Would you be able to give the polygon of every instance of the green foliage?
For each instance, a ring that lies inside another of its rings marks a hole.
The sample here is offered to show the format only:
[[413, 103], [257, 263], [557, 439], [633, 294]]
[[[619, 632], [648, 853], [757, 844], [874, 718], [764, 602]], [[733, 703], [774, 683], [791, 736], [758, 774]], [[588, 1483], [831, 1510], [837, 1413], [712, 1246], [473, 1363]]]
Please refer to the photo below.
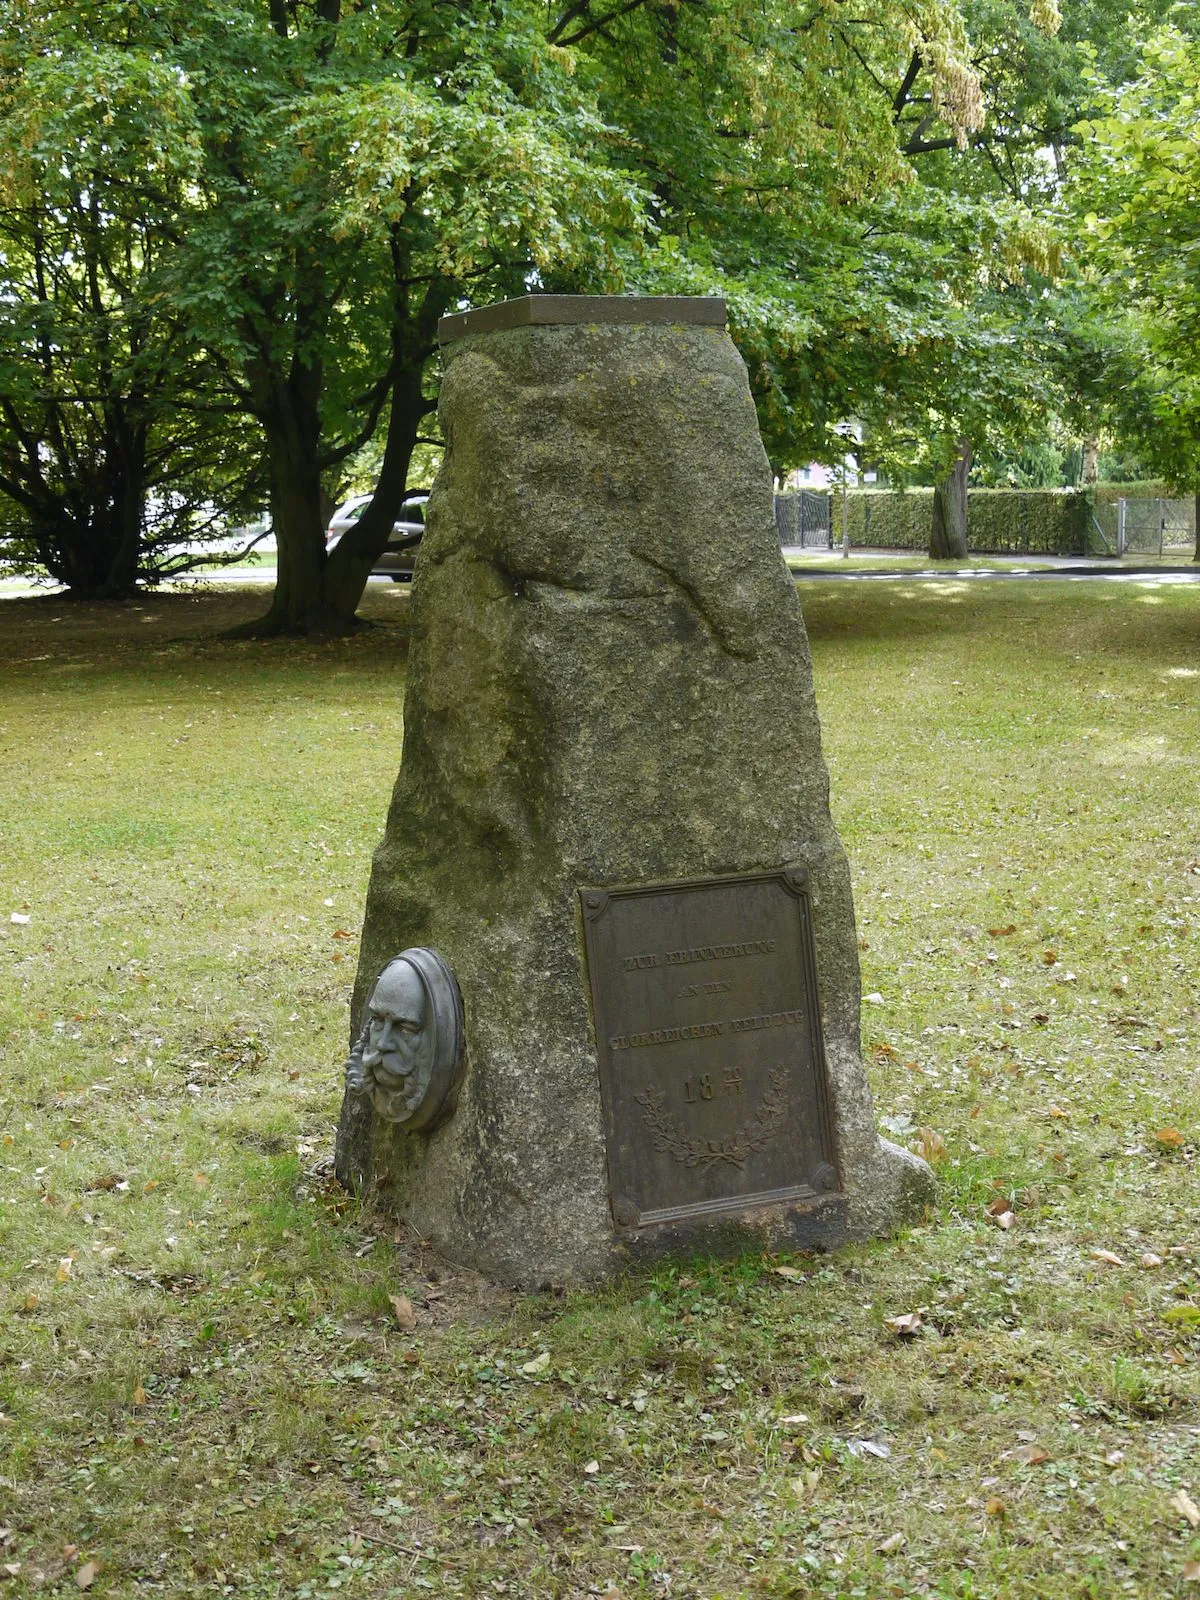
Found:
[[[971, 488], [968, 494], [968, 538], [970, 549], [983, 553], [1080, 553], [1085, 547], [1084, 539], [1087, 496], [1074, 490], [1019, 490]], [[847, 519], [852, 545], [915, 550], [928, 548], [932, 518], [933, 489], [915, 488], [904, 491], [848, 490]], [[840, 493], [834, 500], [834, 529], [841, 530]]]
[[[773, 466], [839, 457], [846, 418], [862, 419], [882, 460], [897, 470], [937, 477], [967, 437], [982, 471], [1001, 479], [1053, 411], [1068, 428], [1137, 370], [1137, 339], [1124, 340], [1118, 373], [1082, 290], [1051, 292], [1062, 250], [1044, 207], [1073, 123], [1096, 93], [1081, 70], [1089, 51], [1100, 82], [1129, 69], [1129, 41], [1117, 0], [1025, 5], [1024, 0], [865, 0], [852, 20], [816, 1], [800, 13], [786, 0], [700, 0], [695, 4], [564, 0], [558, 12], [529, 1], [348, 5], [335, 0], [165, 0], [156, 5], [4, 2], [1, 234], [9, 241], [0, 386], [19, 420], [2, 424], [29, 480], [47, 476], [34, 442], [52, 437], [47, 404], [59, 413], [53, 480], [34, 488], [59, 509], [107, 475], [83, 465], [118, 458], [128, 412], [174, 475], [165, 496], [119, 472], [105, 504], [169, 505], [180, 529], [196, 506], [231, 507], [246, 484], [246, 438], [258, 439], [280, 553], [276, 624], [301, 628], [331, 613], [347, 621], [431, 430], [438, 377], [435, 322], [446, 309], [532, 290], [724, 293], [746, 362]], [[329, 502], [373, 472], [375, 503], [328, 560], [322, 531]], [[1007, 473], [1023, 483], [1045, 479], [1044, 462]], [[93, 530], [98, 517], [72, 509], [70, 526]], [[102, 389], [120, 400], [89, 421]], [[50, 348], [55, 376], [37, 372]]]
[[1069, 199], [1082, 225], [1081, 257], [1093, 291], [1107, 307], [1114, 324], [1114, 339], [1128, 350], [1131, 380], [1110, 393], [1110, 409], [1127, 436], [1134, 438], [1145, 461], [1179, 486], [1200, 481], [1200, 272], [1200, 40], [1186, 32], [1187, 11], [1177, 9], [1178, 26], [1165, 26], [1147, 38], [1129, 79], [1110, 89], [1096, 82], [1097, 109], [1077, 127], [1085, 149]]
[[1122, 499], [1152, 500], [1172, 498], [1172, 487], [1167, 480], [1147, 478], [1142, 480], [1101, 482], [1090, 491], [1095, 504], [1110, 504]]
[[189, 343], [179, 313], [164, 300], [160, 274], [198, 168], [197, 128], [180, 73], [149, 55], [119, 49], [66, 8], [51, 14], [8, 3], [0, 9], [0, 392], [0, 553], [10, 562], [47, 571], [80, 593], [124, 593], [139, 579], [186, 567], [196, 559], [180, 547], [205, 535], [218, 515], [251, 505], [256, 457], [247, 450], [246, 430], [213, 405], [213, 370]]

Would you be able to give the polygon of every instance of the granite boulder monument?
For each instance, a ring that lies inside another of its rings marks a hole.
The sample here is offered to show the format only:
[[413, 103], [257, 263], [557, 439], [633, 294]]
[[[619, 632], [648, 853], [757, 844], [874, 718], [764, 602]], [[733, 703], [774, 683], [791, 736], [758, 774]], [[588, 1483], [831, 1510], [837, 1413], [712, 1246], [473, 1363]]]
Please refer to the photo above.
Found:
[[368, 1189], [446, 1255], [521, 1288], [586, 1280], [661, 1253], [834, 1246], [919, 1216], [934, 1193], [931, 1172], [917, 1157], [879, 1137], [860, 1053], [858, 951], [847, 861], [831, 819], [805, 626], [774, 530], [771, 481], [744, 366], [727, 332], [721, 300], [537, 295], [442, 319], [445, 375], [439, 409], [447, 447], [414, 577], [402, 764], [369, 887], [336, 1162], [343, 1182]]

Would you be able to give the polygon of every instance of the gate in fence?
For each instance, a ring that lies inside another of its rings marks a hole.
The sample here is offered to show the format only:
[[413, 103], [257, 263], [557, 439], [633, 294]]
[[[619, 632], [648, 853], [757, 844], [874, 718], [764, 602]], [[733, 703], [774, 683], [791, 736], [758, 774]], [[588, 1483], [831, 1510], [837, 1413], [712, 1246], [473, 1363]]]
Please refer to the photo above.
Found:
[[830, 506], [830, 495], [807, 490], [775, 495], [774, 506], [776, 524], [780, 545], [812, 549], [832, 549]]
[[1162, 554], [1193, 549], [1195, 541], [1194, 498], [1181, 499], [1123, 499], [1094, 506], [1091, 511], [1088, 544], [1090, 549], [1119, 556], [1138, 554]]

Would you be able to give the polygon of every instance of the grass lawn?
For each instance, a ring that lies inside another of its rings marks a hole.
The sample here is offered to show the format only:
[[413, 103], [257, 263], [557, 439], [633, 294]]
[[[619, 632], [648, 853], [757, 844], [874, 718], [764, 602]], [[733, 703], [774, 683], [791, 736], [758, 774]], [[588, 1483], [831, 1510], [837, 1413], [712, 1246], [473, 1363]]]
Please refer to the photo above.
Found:
[[[1191, 588], [1038, 582], [802, 585], [837, 815], [854, 864], [864, 972], [864, 1043], [884, 1128], [932, 1156], [943, 1184], [937, 1213], [904, 1237], [822, 1258], [693, 1261], [590, 1292], [516, 1298], [434, 1258], [417, 1239], [358, 1209], [327, 1177], [367, 867], [399, 759], [407, 592], [387, 586], [367, 597], [377, 629], [326, 645], [222, 643], [215, 629], [263, 607], [262, 591], [157, 595], [134, 608], [0, 602], [0, 730], [7, 817], [0, 864], [0, 1595], [326, 1596], [958, 1597], [962, 1600], [1185, 1595], [1200, 1574], [1200, 1290], [1197, 931], [1200, 926], [1200, 593]], [[920, 1311], [916, 1336], [899, 1338], [885, 1319]], [[401, 1329], [388, 1296], [411, 1300], [416, 1329]]]
[[[947, 571], [1011, 571], [1016, 566], [1035, 571], [1051, 571], [1056, 569], [1055, 558], [1034, 553], [1023, 556], [989, 556], [972, 554], [964, 560], [933, 561], [925, 552], [856, 548], [846, 557], [839, 549], [814, 550], [788, 554], [784, 560], [797, 578], [811, 571], [851, 572], [885, 570], [890, 572]], [[1162, 555], [1130, 553], [1122, 560], [1097, 556], [1088, 558], [1098, 570], [1114, 574], [1130, 569], [1156, 568], [1194, 570], [1191, 548], [1170, 550]]]

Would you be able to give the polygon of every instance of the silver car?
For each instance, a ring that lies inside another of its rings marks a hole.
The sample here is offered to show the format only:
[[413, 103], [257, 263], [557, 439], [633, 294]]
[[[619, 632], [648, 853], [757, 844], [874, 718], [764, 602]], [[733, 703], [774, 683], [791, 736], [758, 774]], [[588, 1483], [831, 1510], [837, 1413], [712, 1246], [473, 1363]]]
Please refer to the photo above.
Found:
[[[372, 574], [391, 577], [395, 582], [407, 582], [412, 578], [415, 555], [425, 529], [425, 509], [429, 494], [422, 491], [407, 496], [402, 505], [387, 545], [372, 570]], [[351, 498], [337, 509], [328, 526], [326, 538], [327, 553], [334, 549], [342, 537], [356, 522], [372, 498], [369, 494]]]

